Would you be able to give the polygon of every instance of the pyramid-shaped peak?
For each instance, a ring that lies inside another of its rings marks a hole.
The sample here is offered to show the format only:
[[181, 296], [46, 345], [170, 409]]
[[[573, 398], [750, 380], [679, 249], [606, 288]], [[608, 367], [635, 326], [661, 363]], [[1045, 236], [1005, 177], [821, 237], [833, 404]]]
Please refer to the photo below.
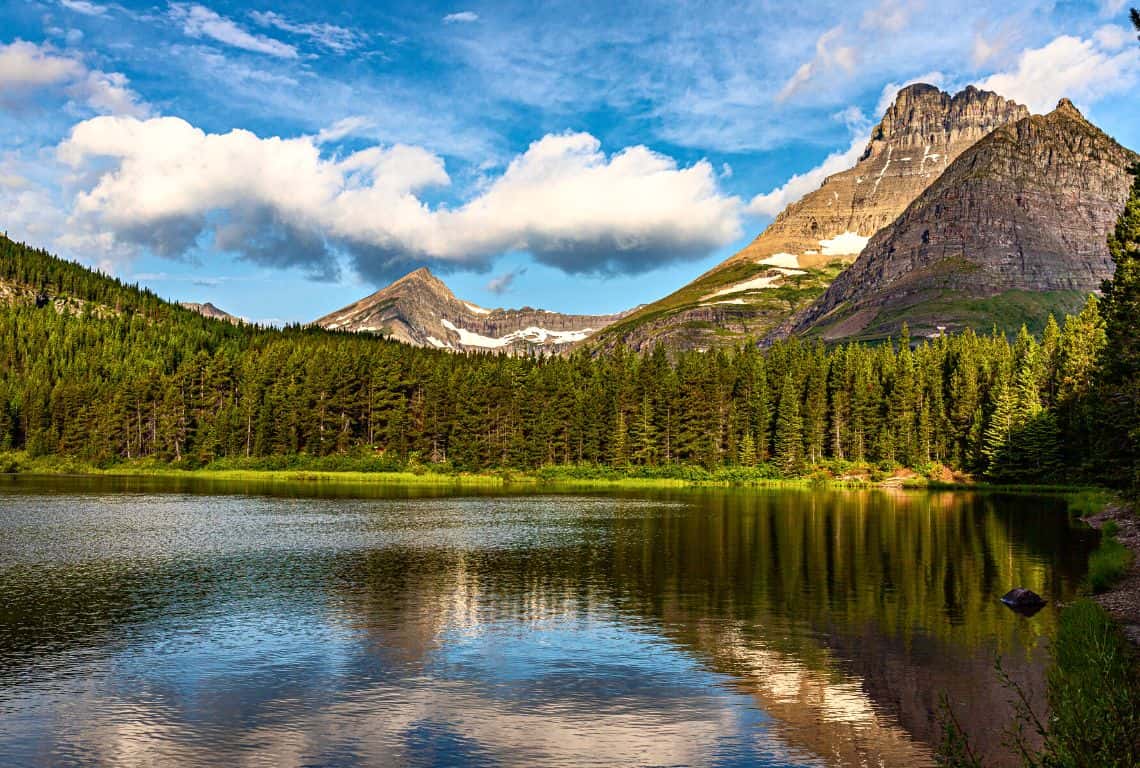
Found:
[[1084, 121], [1084, 116], [1069, 98], [1065, 97], [1060, 99], [1054, 111], [1054, 113], [1070, 117]]

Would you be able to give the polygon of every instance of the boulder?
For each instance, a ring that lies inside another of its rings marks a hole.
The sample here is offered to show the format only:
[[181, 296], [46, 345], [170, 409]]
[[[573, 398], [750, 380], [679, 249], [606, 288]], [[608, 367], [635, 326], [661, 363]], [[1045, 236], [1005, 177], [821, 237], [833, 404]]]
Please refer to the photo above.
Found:
[[1029, 589], [1019, 587], [1011, 590], [1001, 597], [1001, 601], [1013, 610], [1030, 615], [1040, 610], [1047, 603], [1042, 597]]

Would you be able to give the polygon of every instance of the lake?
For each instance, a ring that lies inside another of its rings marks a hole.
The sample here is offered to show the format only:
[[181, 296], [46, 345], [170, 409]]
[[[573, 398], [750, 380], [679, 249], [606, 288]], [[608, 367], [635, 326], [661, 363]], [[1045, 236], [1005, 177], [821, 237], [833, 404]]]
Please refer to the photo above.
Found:
[[[1072, 598], [1096, 535], [1071, 526], [1059, 497], [958, 492], [718, 489], [503, 493], [306, 484], [245, 485], [159, 480], [6, 477], [0, 481], [0, 759], [5, 766], [473, 766], [477, 765], [932, 766], [942, 694], [984, 749], [998, 750], [1010, 712], [993, 660], [1039, 698], [1058, 602]], [[997, 598], [1018, 584], [1039, 591], [1050, 604], [1030, 619], [1011, 612]]]

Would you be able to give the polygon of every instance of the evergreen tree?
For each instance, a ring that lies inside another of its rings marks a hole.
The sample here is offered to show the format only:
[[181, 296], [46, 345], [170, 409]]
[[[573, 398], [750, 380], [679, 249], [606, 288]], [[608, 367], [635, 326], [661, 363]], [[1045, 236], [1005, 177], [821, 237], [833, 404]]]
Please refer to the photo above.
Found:
[[1101, 444], [1101, 460], [1106, 475], [1118, 483], [1140, 486], [1140, 168], [1134, 168], [1134, 178], [1129, 199], [1109, 239], [1109, 250], [1115, 266], [1113, 278], [1104, 284], [1102, 310], [1105, 323], [1106, 344], [1100, 357], [1098, 390], [1104, 430]]
[[803, 428], [800, 413], [799, 390], [789, 372], [784, 379], [777, 409], [777, 421], [775, 437], [775, 461], [782, 471], [791, 474], [797, 472], [802, 465], [803, 449]]

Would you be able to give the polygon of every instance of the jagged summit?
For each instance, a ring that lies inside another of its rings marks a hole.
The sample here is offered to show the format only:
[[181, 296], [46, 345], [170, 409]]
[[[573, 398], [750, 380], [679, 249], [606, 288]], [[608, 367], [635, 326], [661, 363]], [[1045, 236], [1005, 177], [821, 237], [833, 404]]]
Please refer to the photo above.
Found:
[[563, 351], [622, 316], [567, 315], [528, 307], [520, 309], [489, 309], [458, 299], [443, 281], [423, 266], [411, 272], [365, 298], [317, 320], [316, 324], [329, 329], [378, 333], [409, 344], [453, 350], [498, 350], [521, 353], [539, 350]]
[[1048, 312], [1070, 311], [1113, 273], [1105, 239], [1127, 197], [1130, 182], [1129, 167], [1139, 158], [1085, 119], [1068, 98], [1046, 115], [1034, 115], [997, 129], [966, 152], [889, 227], [876, 234], [855, 263], [818, 300], [783, 330], [799, 333], [816, 333], [828, 339], [882, 337], [896, 333], [905, 319], [916, 334], [940, 332], [970, 326], [980, 328], [1043, 321]]
[[1027, 108], [995, 93], [970, 86], [953, 95], [923, 82], [902, 88], [877, 124], [861, 157], [852, 168], [827, 177], [819, 188], [785, 208], [761, 235], [734, 256], [670, 296], [649, 305], [599, 335], [598, 343], [605, 347], [624, 345], [640, 350], [661, 343], [688, 348], [705, 348], [739, 343], [746, 338], [764, 334], [812, 302], [846, 265], [856, 258], [871, 236], [890, 223], [964, 151], [995, 129], [1030, 116]]

